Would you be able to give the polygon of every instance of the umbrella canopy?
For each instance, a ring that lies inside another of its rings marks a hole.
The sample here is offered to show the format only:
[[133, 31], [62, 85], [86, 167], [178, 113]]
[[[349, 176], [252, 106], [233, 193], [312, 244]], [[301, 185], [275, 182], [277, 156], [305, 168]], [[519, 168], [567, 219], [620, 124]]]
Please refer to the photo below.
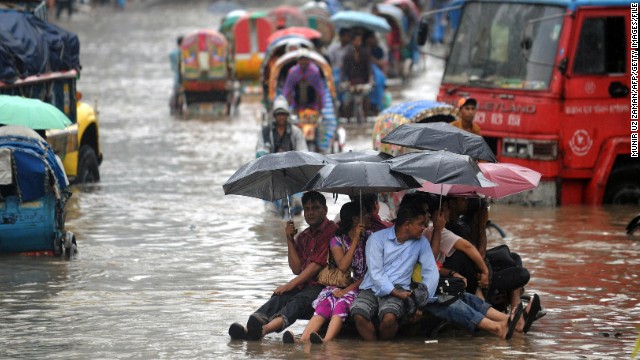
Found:
[[328, 165], [320, 170], [307, 184], [303, 189], [344, 194], [354, 196], [367, 193], [394, 192], [407, 189], [419, 187], [421, 185], [412, 177], [407, 175], [392, 171], [389, 163], [381, 162], [369, 162], [358, 161], [354, 162], [339, 163], [334, 165]]
[[27, 98], [18, 96], [0, 95], [0, 124], [9, 125], [21, 125], [35, 130], [58, 129], [63, 129], [72, 124], [68, 117], [64, 113], [54, 106], [37, 99]]
[[298, 35], [306, 39], [310, 40], [314, 39], [318, 39], [322, 37], [322, 33], [318, 31], [311, 28], [305, 27], [290, 27], [288, 28], [282, 29], [274, 32], [268, 37], [267, 42], [270, 44], [275, 40], [285, 36], [292, 35]]
[[240, 10], [235, 10], [231, 11], [225, 15], [222, 19], [219, 29], [220, 32], [226, 32], [232, 29], [235, 24], [241, 17], [245, 16], [248, 12], [245, 10], [238, 9]]
[[519, 165], [507, 163], [480, 163], [479, 166], [486, 178], [499, 185], [494, 187], [477, 189], [477, 192], [488, 197], [496, 199], [528, 190], [538, 187], [541, 177], [541, 173]]
[[380, 162], [392, 158], [393, 156], [389, 154], [383, 152], [379, 152], [374, 150], [366, 150], [362, 151], [351, 151], [339, 153], [331, 154], [326, 156], [340, 163], [347, 162], [361, 161], [368, 162]]
[[539, 172], [533, 170], [519, 165], [507, 163], [480, 163], [479, 166], [485, 178], [497, 184], [495, 187], [478, 187], [463, 185], [442, 185], [425, 182], [422, 187], [415, 190], [445, 195], [469, 196], [480, 195], [489, 198], [498, 199], [538, 187], [541, 176]]
[[392, 170], [426, 180], [436, 184], [447, 184], [470, 185], [480, 187], [496, 186], [496, 184], [485, 178], [475, 160], [468, 156], [457, 154], [442, 150], [438, 151], [427, 151], [409, 153], [384, 161], [389, 163]]
[[454, 120], [455, 108], [449, 104], [427, 100], [418, 100], [397, 104], [385, 110], [378, 116], [374, 125], [373, 134], [373, 148], [391, 154], [395, 156], [405, 152], [407, 150], [400, 146], [380, 143], [382, 139], [390, 132], [402, 124], [410, 123], [442, 121], [450, 122]]
[[285, 28], [293, 26], [299, 26], [301, 27], [307, 25], [307, 19], [305, 15], [301, 12], [299, 8], [293, 6], [285, 5], [281, 5], [272, 9], [268, 12], [268, 16], [272, 21], [276, 28]]
[[444, 150], [469, 156], [473, 158], [495, 162], [498, 161], [486, 142], [482, 137], [458, 128], [447, 123], [441, 122], [433, 123], [418, 123], [404, 124], [396, 128], [381, 139], [381, 143], [393, 144], [413, 148], [425, 150]]
[[244, 165], [240, 168], [222, 185], [226, 195], [230, 194], [241, 195], [272, 201], [284, 198], [292, 194], [302, 191], [306, 183], [324, 166], [336, 162], [323, 155], [314, 152], [291, 151], [267, 154]]
[[362, 27], [372, 31], [385, 33], [390, 31], [391, 29], [386, 20], [382, 17], [377, 16], [370, 13], [357, 11], [347, 10], [345, 11], [340, 11], [331, 17], [331, 20], [337, 28], [341, 28]]

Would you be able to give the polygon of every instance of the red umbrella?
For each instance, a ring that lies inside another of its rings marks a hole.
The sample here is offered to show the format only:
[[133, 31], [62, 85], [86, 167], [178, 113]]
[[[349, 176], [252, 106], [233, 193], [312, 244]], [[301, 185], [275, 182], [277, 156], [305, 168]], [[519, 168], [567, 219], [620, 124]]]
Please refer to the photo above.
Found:
[[498, 185], [494, 187], [486, 187], [482, 188], [478, 187], [461, 185], [434, 184], [430, 182], [425, 182], [422, 187], [416, 190], [445, 195], [455, 195], [462, 196], [481, 195], [490, 198], [497, 199], [538, 187], [541, 176], [539, 172], [530, 169], [519, 165], [507, 163], [480, 163], [479, 166], [485, 177]]
[[284, 29], [278, 30], [271, 34], [267, 40], [268, 43], [272, 43], [275, 40], [282, 37], [292, 35], [297, 35], [305, 38], [309, 40], [322, 38], [322, 34], [318, 31], [311, 28], [303, 27], [290, 27]]

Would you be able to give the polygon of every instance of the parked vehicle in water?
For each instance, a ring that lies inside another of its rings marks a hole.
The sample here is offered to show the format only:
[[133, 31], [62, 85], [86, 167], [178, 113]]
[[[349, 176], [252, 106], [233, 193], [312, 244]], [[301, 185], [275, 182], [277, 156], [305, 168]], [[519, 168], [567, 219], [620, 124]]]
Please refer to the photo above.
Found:
[[78, 37], [73, 33], [46, 22], [46, 2], [29, 2], [20, 7], [13, 2], [13, 7], [0, 13], [0, 31], [4, 36], [0, 37], [0, 94], [20, 96], [39, 99], [53, 105], [66, 114], [73, 124], [63, 130], [48, 130], [46, 136], [54, 151], [62, 160], [68, 177], [75, 183], [95, 182], [100, 180], [99, 166], [103, 157], [100, 147], [98, 113], [95, 107], [80, 101], [81, 95], [76, 90], [76, 83], [80, 70]]
[[260, 66], [266, 50], [268, 46], [268, 38], [275, 30], [274, 26], [266, 12], [251, 12], [240, 17], [233, 26], [233, 38], [228, 40], [232, 41], [232, 58], [235, 65], [234, 71], [236, 79], [249, 83], [258, 81], [260, 72]]
[[265, 53], [260, 69], [260, 81], [263, 86], [263, 103], [266, 107], [270, 107], [270, 102], [274, 99], [269, 100], [269, 95], [268, 88], [269, 86], [270, 72], [276, 61], [285, 54], [287, 50], [303, 48], [313, 50], [315, 50], [315, 46], [311, 41], [300, 36], [288, 35], [283, 37], [272, 40], [269, 45]]
[[228, 42], [222, 33], [208, 29], [200, 29], [185, 35], [180, 46], [180, 93], [177, 97], [175, 113], [189, 115], [229, 115], [233, 107], [237, 106], [240, 100], [240, 89], [233, 76], [230, 65]]
[[303, 105], [294, 115], [297, 119], [298, 125], [303, 131], [308, 144], [309, 150], [324, 153], [331, 151], [336, 134], [337, 126], [336, 102], [337, 98], [331, 67], [321, 54], [304, 48], [289, 52], [279, 58], [272, 67], [270, 73], [268, 92], [268, 107], [266, 113], [270, 113], [270, 107], [276, 96], [282, 94], [284, 85], [288, 72], [297, 62], [299, 56], [303, 54], [319, 68], [322, 77], [324, 90], [321, 101], [322, 107], [319, 111], [304, 107], [312, 97], [318, 96], [308, 84], [300, 84], [304, 89], [306, 99], [299, 103]]
[[461, 97], [471, 96], [477, 100], [477, 112], [475, 120], [499, 161], [511, 162], [539, 171], [544, 176], [534, 196], [538, 203], [550, 205], [625, 203], [640, 204], [640, 162], [631, 157], [630, 114], [631, 63], [627, 48], [630, 41], [631, 27], [630, 1], [614, 0], [575, 1], [511, 0], [469, 0], [462, 3], [459, 23], [451, 46], [437, 100], [454, 104]]
[[12, 125], [0, 127], [0, 212], [2, 221], [0, 223], [0, 253], [25, 253], [32, 252], [71, 256], [78, 250], [74, 233], [65, 230], [65, 206], [72, 193], [66, 190], [69, 184], [62, 164], [46, 141], [35, 131], [21, 126]]

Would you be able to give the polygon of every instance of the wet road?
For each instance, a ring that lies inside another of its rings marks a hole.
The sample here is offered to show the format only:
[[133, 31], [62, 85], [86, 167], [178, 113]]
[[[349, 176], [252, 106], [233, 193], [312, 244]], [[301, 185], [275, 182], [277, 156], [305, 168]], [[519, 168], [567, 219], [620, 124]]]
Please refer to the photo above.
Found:
[[[437, 344], [425, 344], [422, 337], [372, 344], [348, 337], [323, 346], [285, 346], [275, 333], [258, 343], [231, 342], [226, 331], [231, 322], [242, 321], [266, 300], [273, 289], [290, 279], [282, 221], [272, 216], [257, 199], [223, 195], [221, 186], [236, 169], [253, 158], [259, 105], [246, 98], [236, 118], [180, 120], [170, 117], [167, 104], [172, 81], [167, 56], [178, 35], [202, 27], [217, 27], [219, 15], [206, 12], [206, 4], [195, 3], [189, 6], [137, 3], [123, 13], [104, 8], [92, 15], [82, 14], [59, 24], [80, 34], [83, 70], [78, 86], [87, 100], [98, 99], [104, 157], [101, 183], [74, 189], [66, 227], [77, 234], [80, 255], [72, 261], [47, 258], [1, 257], [0, 267], [0, 358], [99, 359], [139, 358], [143, 359], [244, 358], [466, 358], [539, 358], [572, 359], [629, 358], [640, 327], [640, 244], [624, 238], [624, 225], [638, 209], [626, 207], [593, 208], [589, 207], [539, 208], [493, 205], [491, 218], [509, 232], [508, 245], [520, 254], [533, 277], [527, 289], [538, 293], [549, 313], [525, 336], [517, 334], [508, 342], [483, 333], [472, 336], [463, 331], [443, 334]], [[429, 60], [430, 71], [403, 93], [408, 99], [436, 97], [432, 81], [438, 81], [438, 60]], [[360, 150], [370, 146], [369, 129], [349, 131], [349, 146]], [[339, 211], [339, 204], [330, 204], [331, 218]], [[291, 329], [300, 333], [306, 322], [298, 322]]]

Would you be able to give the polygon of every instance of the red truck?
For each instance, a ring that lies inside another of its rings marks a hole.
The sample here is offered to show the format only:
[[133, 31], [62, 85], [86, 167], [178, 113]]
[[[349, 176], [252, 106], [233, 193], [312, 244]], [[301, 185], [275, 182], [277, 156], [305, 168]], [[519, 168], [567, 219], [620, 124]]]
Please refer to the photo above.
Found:
[[[470, 96], [478, 100], [476, 121], [499, 161], [519, 164], [541, 172], [543, 176], [540, 187], [526, 198], [528, 202], [550, 205], [585, 204], [640, 204], [640, 162], [637, 157], [637, 146], [632, 153], [632, 100], [636, 99], [634, 112], [637, 120], [637, 59], [632, 58], [631, 46], [637, 47], [637, 10], [633, 16], [630, 1], [608, 0], [460, 0], [456, 9], [445, 9], [456, 27], [437, 99], [454, 105], [460, 97]], [[632, 70], [636, 76], [635, 89], [632, 89]], [[633, 28], [636, 33], [634, 46], [631, 39]]]

